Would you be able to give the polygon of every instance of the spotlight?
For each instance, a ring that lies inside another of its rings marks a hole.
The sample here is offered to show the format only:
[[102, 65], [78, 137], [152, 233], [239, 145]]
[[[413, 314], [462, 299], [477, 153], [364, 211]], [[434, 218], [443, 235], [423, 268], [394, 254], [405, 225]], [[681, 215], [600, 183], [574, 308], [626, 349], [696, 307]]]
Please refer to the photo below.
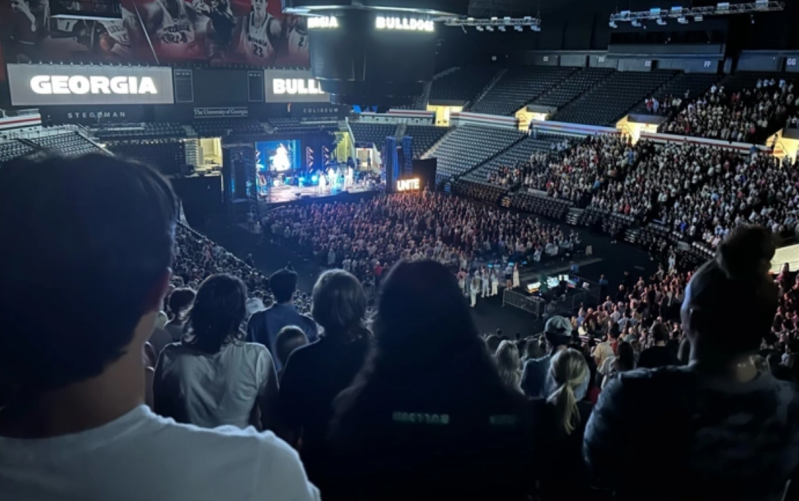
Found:
[[304, 183], [305, 182], [305, 178], [304, 177], [300, 177], [298, 180], [300, 184]]
[[632, 26], [635, 27], [640, 27], [643, 25], [637, 20], [632, 20], [631, 23]]
[[538, 25], [532, 25], [531, 24], [530, 29], [535, 32], [540, 32], [541, 30], [540, 26]]
[[317, 175], [313, 175], [311, 179], [312, 183], [317, 183], [318, 181], [318, 177]]
[[663, 26], [667, 25], [667, 21], [662, 18], [658, 18], [656, 22], [658, 25]]
[[486, 25], [486, 30], [490, 32], [493, 32], [494, 30], [493, 26], [489, 26], [491, 25], [487, 26]]
[[614, 28], [614, 29], [619, 27], [618, 26], [615, 22], [616, 21], [611, 20], [609, 23], [609, 27]]
[[699, 15], [695, 15], [697, 16], [694, 16], [694, 21], [697, 22], [702, 22], [703, 20], [703, 16]]
[[503, 25], [499, 25], [501, 26], [498, 26], [499, 31], [504, 32], [506, 31], [506, 27]]
[[687, 18], [683, 16], [682, 16], [678, 18], [677, 21], [680, 24], [688, 24], [688, 22], [689, 22]]
[[517, 25], [515, 26], [514, 27], [515, 31], [520, 32], [524, 31], [523, 30], [522, 26]]
[[476, 30], [479, 32], [485, 31], [483, 27], [478, 25], [477, 27], [476, 25]]

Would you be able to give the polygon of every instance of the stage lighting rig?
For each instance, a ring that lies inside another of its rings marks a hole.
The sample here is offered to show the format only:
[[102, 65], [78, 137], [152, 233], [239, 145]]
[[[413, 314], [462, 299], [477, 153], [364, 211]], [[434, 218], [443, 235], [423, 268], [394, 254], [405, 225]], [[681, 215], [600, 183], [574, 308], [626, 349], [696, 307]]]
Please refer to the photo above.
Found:
[[508, 17], [500, 18], [496, 17], [486, 18], [481, 18], [465, 17], [448, 19], [444, 21], [444, 26], [455, 27], [472, 27], [479, 31], [494, 31], [495, 28], [504, 31], [510, 27], [517, 31], [522, 31], [525, 27], [529, 27], [533, 31], [540, 31], [541, 21], [538, 17], [526, 16], [519, 18]]
[[688, 8], [678, 7], [673, 7], [669, 10], [653, 8], [647, 11], [632, 11], [626, 10], [610, 15], [609, 26], [616, 29], [619, 22], [629, 22], [635, 27], [642, 27], [642, 21], [655, 21], [660, 25], [666, 24], [666, 19], [675, 19], [681, 24], [687, 24], [689, 16], [693, 17], [695, 22], [701, 22], [705, 16], [729, 15], [738, 14], [750, 14], [765, 12], [779, 12], [784, 10], [785, 6], [784, 1], [762, 0], [752, 2], [733, 4], [726, 2], [720, 3], [715, 6], [693, 7]]

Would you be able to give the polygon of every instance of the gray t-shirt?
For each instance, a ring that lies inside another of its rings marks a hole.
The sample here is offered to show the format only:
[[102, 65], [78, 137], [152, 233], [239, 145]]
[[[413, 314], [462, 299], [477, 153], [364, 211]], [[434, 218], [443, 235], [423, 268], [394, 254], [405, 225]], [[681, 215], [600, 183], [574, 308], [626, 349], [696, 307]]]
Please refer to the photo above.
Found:
[[178, 422], [210, 428], [223, 425], [232, 425], [241, 428], [258, 424], [254, 418], [256, 406], [259, 402], [272, 402], [277, 398], [278, 388], [276, 373], [271, 355], [263, 345], [238, 341], [224, 345], [219, 352], [212, 354], [203, 352], [188, 344], [178, 343], [167, 345], [162, 351], [157, 364], [153, 386], [155, 410], [158, 414], [173, 418]]

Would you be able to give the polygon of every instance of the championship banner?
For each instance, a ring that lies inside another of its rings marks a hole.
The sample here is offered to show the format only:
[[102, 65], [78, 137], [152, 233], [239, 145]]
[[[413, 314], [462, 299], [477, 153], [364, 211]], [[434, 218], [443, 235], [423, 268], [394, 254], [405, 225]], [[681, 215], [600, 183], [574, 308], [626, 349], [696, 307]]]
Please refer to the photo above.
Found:
[[265, 70], [265, 102], [270, 103], [329, 103], [331, 97], [321, 89], [321, 85], [312, 75], [310, 71], [285, 70]]
[[106, 19], [96, 19], [97, 15], [55, 15], [47, 0], [9, 0], [0, 2], [0, 29], [6, 60], [10, 63], [69, 61], [81, 63], [122, 63], [159, 65], [192, 62], [214, 65], [244, 64], [255, 67], [311, 67], [305, 17], [282, 14], [281, 0], [117, 0], [83, 0], [82, 5], [113, 5], [119, 12]]
[[194, 118], [199, 119], [231, 118], [247, 118], [249, 114], [249, 111], [247, 107], [197, 107], [193, 109], [194, 111]]
[[31, 65], [7, 64], [11, 103], [14, 106], [138, 105], [143, 104], [174, 104], [172, 73], [171, 68], [53, 65]]

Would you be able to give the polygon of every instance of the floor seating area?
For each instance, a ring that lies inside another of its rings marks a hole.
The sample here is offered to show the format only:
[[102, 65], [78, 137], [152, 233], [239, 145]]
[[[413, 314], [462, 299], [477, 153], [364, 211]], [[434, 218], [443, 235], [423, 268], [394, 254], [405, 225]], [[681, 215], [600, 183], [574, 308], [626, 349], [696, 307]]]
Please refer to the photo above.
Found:
[[511, 207], [521, 210], [530, 212], [563, 221], [572, 205], [569, 201], [550, 197], [543, 193], [537, 193], [519, 192], [511, 199]]
[[655, 70], [648, 72], [615, 72], [598, 85], [587, 92], [554, 115], [553, 120], [557, 121], [602, 126], [608, 126], [613, 125], [631, 109], [642, 101], [656, 89], [675, 76], [676, 72]]
[[529, 162], [531, 155], [537, 152], [546, 152], [550, 151], [552, 142], [561, 138], [548, 139], [540, 137], [536, 139], [531, 137], [527, 137], [517, 143], [507, 150], [479, 167], [467, 175], [467, 179], [483, 182], [487, 181], [489, 175], [495, 172], [502, 167], [513, 167], [521, 163]]
[[111, 142], [106, 145], [108, 150], [117, 155], [133, 158], [157, 167], [163, 175], [176, 175], [181, 173], [181, 169], [186, 165], [186, 158], [184, 144], [181, 140], [161, 139]]
[[389, 136], [394, 136], [397, 128], [396, 124], [379, 124], [373, 123], [351, 122], [350, 125], [356, 143], [374, 143], [379, 151], [385, 143], [385, 138]]
[[501, 197], [507, 194], [508, 188], [497, 185], [485, 183], [477, 181], [467, 180], [459, 180], [453, 187], [454, 192], [460, 195], [492, 203], [498, 202]]
[[222, 137], [234, 135], [261, 134], [265, 132], [261, 123], [254, 119], [207, 119], [203, 120], [195, 120], [191, 125], [200, 137]]
[[101, 140], [133, 139], [177, 138], [186, 137], [186, 128], [179, 123], [160, 122], [147, 123], [117, 124], [111, 125], [107, 124], [102, 127], [93, 128], [91, 132]]
[[55, 151], [65, 156], [79, 156], [85, 154], [103, 151], [94, 144], [94, 143], [75, 131], [65, 131], [67, 132], [47, 135], [29, 139], [37, 144], [41, 149]]
[[437, 180], [445, 179], [462, 174], [489, 159], [525, 136], [519, 130], [493, 127], [489, 126], [462, 125], [449, 134], [439, 146], [429, 153], [428, 156], [437, 158]]
[[626, 229], [635, 225], [635, 219], [633, 216], [616, 213], [607, 210], [589, 206], [583, 212], [579, 222], [580, 225], [585, 226], [612, 236], [620, 235]]
[[413, 158], [418, 159], [448, 132], [451, 128], [432, 126], [414, 126], [410, 125], [406, 127], [405, 135], [413, 138]]
[[564, 106], [615, 72], [615, 70], [606, 68], [582, 68], [560, 84], [533, 101], [532, 104], [551, 107], [560, 108]]
[[475, 112], [498, 115], [511, 115], [530, 102], [563, 81], [578, 70], [574, 68], [537, 66], [529, 67], [510, 68], [505, 73], [485, 95], [470, 110]]
[[447, 74], [433, 81], [429, 99], [432, 104], [438, 101], [460, 101], [469, 102], [476, 98], [478, 95], [496, 75], [500, 69], [497, 67], [489, 67], [480, 66], [474, 67], [461, 68], [453, 72]]
[[35, 150], [32, 146], [15, 139], [11, 139], [6, 141], [0, 142], [0, 164], [13, 160], [13, 159], [27, 155]]

